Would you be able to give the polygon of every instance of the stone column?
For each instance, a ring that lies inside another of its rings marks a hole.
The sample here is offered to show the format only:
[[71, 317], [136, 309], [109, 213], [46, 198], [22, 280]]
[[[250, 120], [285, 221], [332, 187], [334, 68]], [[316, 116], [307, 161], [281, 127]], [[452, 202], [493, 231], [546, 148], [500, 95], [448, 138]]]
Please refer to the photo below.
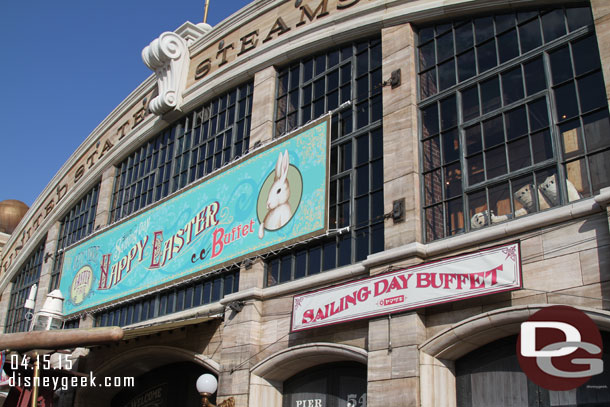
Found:
[[[264, 288], [264, 264], [263, 260], [258, 260], [248, 267], [242, 266], [240, 272], [239, 291], [237, 295], [225, 297], [222, 303], [227, 305], [233, 301], [232, 296], [237, 298], [244, 303], [242, 311], [237, 312], [226, 307], [225, 320], [222, 329], [221, 370], [219, 376], [218, 403], [230, 396], [235, 397], [236, 407], [247, 407], [249, 403], [250, 369], [257, 361], [256, 356], [260, 349], [262, 302], [256, 295], [256, 289]], [[273, 135], [273, 120], [274, 116], [276, 79], [277, 74], [275, 68], [271, 66], [255, 74], [254, 82], [253, 103], [250, 131], [250, 148], [254, 147], [257, 142], [264, 143], [272, 139]], [[252, 291], [251, 295], [243, 295], [239, 294], [249, 289]]]
[[417, 119], [417, 108], [414, 34], [410, 23], [382, 29], [383, 80], [388, 81], [393, 71], [401, 70], [401, 84], [394, 88], [388, 83], [383, 89], [383, 127], [384, 149], [384, 213], [390, 213], [396, 200], [405, 199], [405, 221], [395, 222], [390, 218], [385, 220], [385, 250], [422, 240], [421, 223], [419, 156], [419, 149]]
[[610, 3], [606, 0], [591, 0], [591, 7], [594, 20], [594, 24], [596, 33], [603, 73], [606, 86], [606, 91], [608, 99], [610, 100], [610, 69], [607, 68], [610, 66]]
[[49, 292], [51, 275], [54, 264], [54, 257], [45, 258], [47, 253], [52, 255], [56, 254], [59, 235], [59, 232], [61, 228], [61, 222], [55, 222], [55, 224], [51, 227], [47, 233], [47, 235], [41, 268], [36, 298], [36, 303], [34, 313], [39, 310], [43, 305]]
[[368, 385], [367, 394], [367, 407], [420, 407], [420, 385], [419, 352], [418, 347], [425, 339], [425, 327], [421, 317], [416, 311], [396, 316], [387, 316], [369, 321]]
[[0, 332], [4, 332], [6, 326], [6, 322], [12, 287], [12, 282], [9, 282], [6, 287], [2, 293], [0, 297]]
[[263, 143], [272, 139], [273, 135], [274, 116], [277, 72], [273, 66], [269, 67], [256, 73], [254, 79], [253, 104], [250, 129], [250, 148], [253, 148], [257, 142]]
[[238, 312], [232, 310], [227, 306], [224, 324], [222, 328], [221, 359], [219, 376], [218, 403], [229, 397], [234, 397], [237, 407], [249, 407], [250, 368], [257, 362], [256, 356], [260, 349], [260, 329], [262, 309], [262, 301], [254, 298], [244, 299], [243, 308]]
[[94, 231], [105, 226], [109, 223], [113, 194], [114, 184], [116, 176], [116, 167], [112, 166], [103, 171], [102, 179], [100, 186], [94, 226]]

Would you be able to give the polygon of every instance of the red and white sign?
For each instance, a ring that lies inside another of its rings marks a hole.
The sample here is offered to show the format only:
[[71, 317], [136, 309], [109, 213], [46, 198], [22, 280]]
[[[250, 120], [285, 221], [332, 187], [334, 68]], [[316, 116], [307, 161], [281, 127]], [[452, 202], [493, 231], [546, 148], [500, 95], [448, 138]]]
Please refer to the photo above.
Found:
[[506, 291], [521, 289], [521, 261], [519, 243], [514, 243], [429, 263], [421, 264], [413, 267], [320, 290], [295, 296], [293, 300], [292, 331], [299, 331], [307, 329], [403, 311], [427, 306]]

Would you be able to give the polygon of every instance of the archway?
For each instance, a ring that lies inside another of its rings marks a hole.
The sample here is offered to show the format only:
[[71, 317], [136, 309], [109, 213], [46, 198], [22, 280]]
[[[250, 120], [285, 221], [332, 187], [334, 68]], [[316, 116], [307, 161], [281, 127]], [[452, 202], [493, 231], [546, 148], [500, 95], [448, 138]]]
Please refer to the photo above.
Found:
[[338, 366], [342, 363], [352, 363], [367, 366], [368, 354], [366, 350], [352, 346], [329, 343], [312, 343], [288, 348], [271, 355], [260, 362], [251, 369], [250, 398], [249, 404], [270, 407], [281, 407], [283, 403], [284, 383], [298, 374], [316, 366], [333, 363]]
[[[219, 364], [212, 359], [188, 350], [167, 346], [146, 346], [125, 351], [108, 360], [93, 371], [94, 376], [98, 378], [111, 377], [134, 377], [137, 386], [138, 378], [152, 371], [183, 362], [185, 366], [192, 366], [193, 371], [209, 372], [217, 375], [219, 371]], [[83, 406], [81, 407], [111, 406], [115, 397], [123, 390], [118, 387], [99, 387], [93, 388], [89, 387], [79, 389], [76, 394], [74, 402], [74, 407]], [[156, 386], [148, 379], [149, 389], [136, 389], [144, 392], [149, 391], [154, 392]], [[195, 389], [195, 380], [190, 385]], [[137, 398], [139, 393], [132, 396]]]

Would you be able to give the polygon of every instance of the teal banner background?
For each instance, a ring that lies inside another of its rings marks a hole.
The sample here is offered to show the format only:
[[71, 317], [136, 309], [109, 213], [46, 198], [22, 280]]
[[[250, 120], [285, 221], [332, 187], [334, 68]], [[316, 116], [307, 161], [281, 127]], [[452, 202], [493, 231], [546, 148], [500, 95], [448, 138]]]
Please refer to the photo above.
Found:
[[[67, 315], [116, 300], [200, 272], [212, 271], [215, 266], [219, 267], [307, 236], [325, 233], [327, 225], [328, 134], [329, 122], [328, 116], [325, 120], [279, 140], [263, 151], [242, 161], [142, 213], [98, 234], [71, 248], [65, 253], [60, 288], [65, 297], [63, 314]], [[278, 156], [288, 151], [290, 166], [288, 173], [291, 194], [289, 200], [292, 218], [277, 230], [264, 230], [263, 238], [259, 237], [260, 225], [267, 213], [266, 200], [274, 177]]]

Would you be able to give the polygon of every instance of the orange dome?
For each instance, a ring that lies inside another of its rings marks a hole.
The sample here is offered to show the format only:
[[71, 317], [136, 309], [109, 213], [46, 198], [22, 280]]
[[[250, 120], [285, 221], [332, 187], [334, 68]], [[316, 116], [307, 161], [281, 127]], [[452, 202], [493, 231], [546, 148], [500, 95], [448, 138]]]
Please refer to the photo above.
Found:
[[20, 201], [16, 200], [6, 200], [1, 202], [0, 203], [0, 232], [10, 234], [14, 231], [17, 226], [28, 210], [29, 208], [26, 204]]

